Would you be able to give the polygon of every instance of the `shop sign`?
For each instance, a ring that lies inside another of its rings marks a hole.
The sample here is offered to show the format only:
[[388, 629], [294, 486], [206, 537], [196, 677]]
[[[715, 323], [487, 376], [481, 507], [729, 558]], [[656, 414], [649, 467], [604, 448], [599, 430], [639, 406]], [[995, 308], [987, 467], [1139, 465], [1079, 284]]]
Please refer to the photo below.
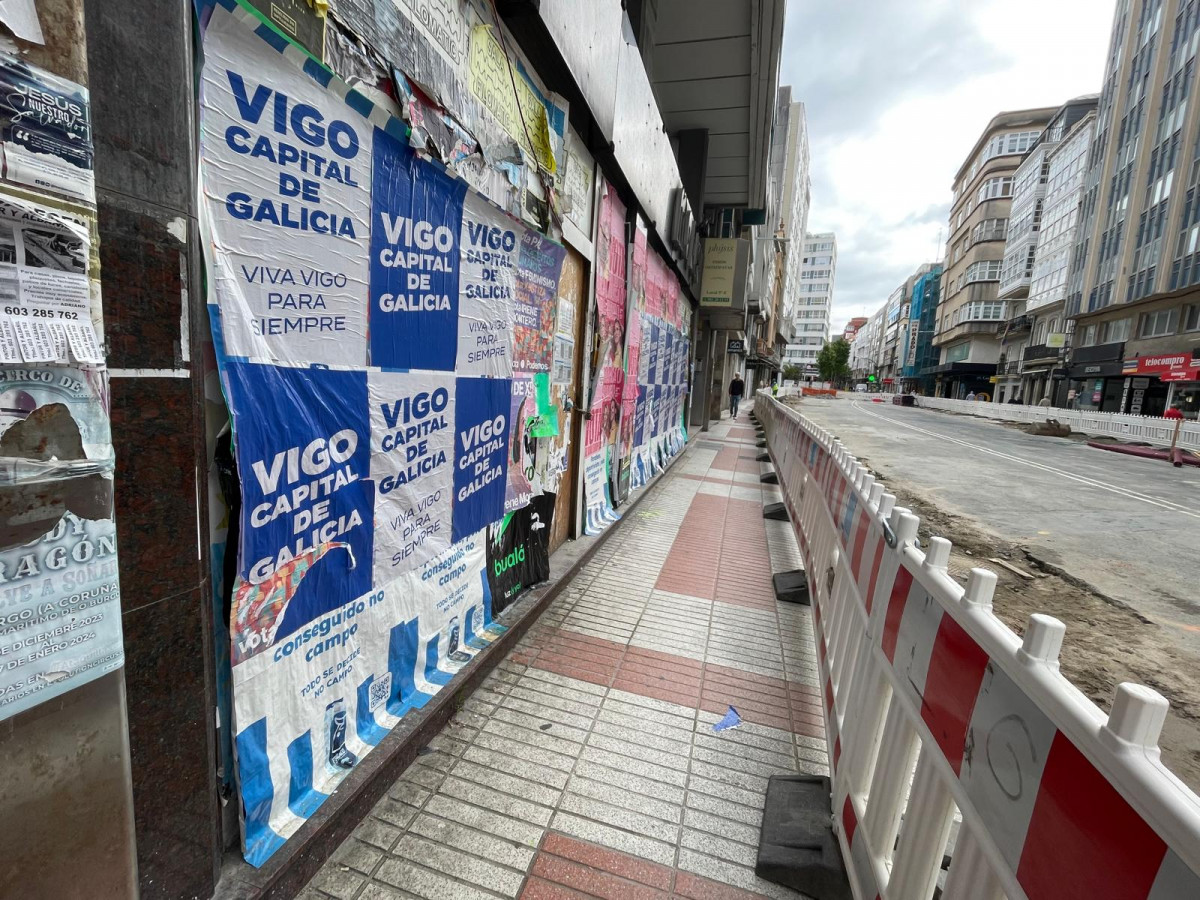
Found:
[[1179, 381], [1200, 380], [1200, 361], [1189, 354], [1174, 354], [1170, 355], [1147, 356], [1124, 360], [1123, 375], [1155, 375], [1164, 381]]
[[1050, 333], [1047, 337], [1045, 346], [1048, 348], [1061, 348], [1065, 347], [1066, 339], [1066, 333]]
[[728, 353], [745, 353], [745, 340], [732, 339], [728, 341], [727, 350]]
[[704, 258], [701, 294], [701, 305], [712, 307], [729, 306], [733, 305], [738, 267], [738, 239], [709, 238], [704, 241]]

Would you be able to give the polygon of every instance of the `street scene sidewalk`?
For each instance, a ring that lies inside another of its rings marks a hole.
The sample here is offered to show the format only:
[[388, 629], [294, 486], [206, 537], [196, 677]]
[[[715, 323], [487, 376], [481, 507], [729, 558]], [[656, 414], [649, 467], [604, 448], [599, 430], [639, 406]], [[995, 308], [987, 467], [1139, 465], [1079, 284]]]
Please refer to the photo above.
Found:
[[768, 464], [756, 462], [755, 432], [743, 416], [695, 437], [685, 455], [657, 484], [557, 599], [306, 887], [305, 898], [626, 898], [783, 898], [800, 896], [753, 874], [767, 779], [774, 773], [828, 774], [809, 609], [775, 602], [770, 574], [801, 565], [790, 523], [763, 520], [762, 506], [778, 499], [778, 489], [758, 482]]

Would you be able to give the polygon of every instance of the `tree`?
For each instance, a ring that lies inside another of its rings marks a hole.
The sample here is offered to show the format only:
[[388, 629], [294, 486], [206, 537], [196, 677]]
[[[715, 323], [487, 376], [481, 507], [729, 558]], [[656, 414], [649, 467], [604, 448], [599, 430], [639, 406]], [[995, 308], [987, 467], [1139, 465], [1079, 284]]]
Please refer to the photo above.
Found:
[[850, 369], [848, 364], [850, 345], [843, 337], [826, 344], [821, 350], [818, 356], [817, 363], [822, 380], [835, 385], [849, 377]]
[[799, 366], [792, 364], [783, 368], [783, 379], [790, 381], [799, 381], [802, 375], [802, 371]]

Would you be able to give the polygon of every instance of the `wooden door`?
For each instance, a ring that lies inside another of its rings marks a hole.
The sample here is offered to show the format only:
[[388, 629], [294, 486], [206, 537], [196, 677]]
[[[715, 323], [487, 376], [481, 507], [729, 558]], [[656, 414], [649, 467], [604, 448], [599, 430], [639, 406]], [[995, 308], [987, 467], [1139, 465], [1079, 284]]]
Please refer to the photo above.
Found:
[[555, 398], [559, 405], [559, 432], [570, 440], [566, 450], [566, 462], [556, 500], [549, 538], [549, 546], [551, 554], [571, 535], [574, 512], [581, 499], [577, 497], [579, 490], [577, 483], [582, 445], [582, 416], [566, 410], [565, 400], [569, 397], [573, 406], [578, 405], [581, 399], [582, 371], [586, 361], [584, 344], [588, 311], [587, 307], [589, 266], [583, 256], [568, 245], [559, 286], [560, 311], [564, 306], [573, 311], [573, 326], [574, 354], [569, 383], [554, 385]]

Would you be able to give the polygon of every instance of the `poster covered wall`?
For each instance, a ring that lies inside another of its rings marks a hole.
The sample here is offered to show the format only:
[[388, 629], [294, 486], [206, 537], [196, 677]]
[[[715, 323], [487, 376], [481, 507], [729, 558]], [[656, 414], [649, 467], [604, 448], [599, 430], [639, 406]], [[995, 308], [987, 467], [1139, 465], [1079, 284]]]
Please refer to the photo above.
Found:
[[563, 247], [508, 215], [409, 144], [406, 125], [359, 95], [232, 0], [204, 4], [200, 147], [201, 211], [213, 327], [222, 385], [232, 416], [242, 508], [231, 618], [233, 717], [245, 856], [255, 866], [265, 862], [408, 710], [423, 706], [474, 653], [503, 631], [492, 617], [549, 571], [546, 537], [557, 483], [537, 466], [541, 439], [561, 440], [551, 384]]
[[618, 518], [613, 505], [612, 488], [624, 380], [623, 357], [627, 298], [625, 225], [626, 211], [612, 186], [605, 181], [601, 197], [595, 262], [596, 336], [597, 343], [590, 408], [585, 430], [584, 453], [585, 534], [597, 534]]
[[110, 432], [108, 374], [95, 324], [101, 321], [93, 179], [93, 151], [88, 90], [6, 53], [0, 53], [0, 246], [0, 484], [0, 723], [122, 667], [124, 659], [113, 499], [114, 452]]

